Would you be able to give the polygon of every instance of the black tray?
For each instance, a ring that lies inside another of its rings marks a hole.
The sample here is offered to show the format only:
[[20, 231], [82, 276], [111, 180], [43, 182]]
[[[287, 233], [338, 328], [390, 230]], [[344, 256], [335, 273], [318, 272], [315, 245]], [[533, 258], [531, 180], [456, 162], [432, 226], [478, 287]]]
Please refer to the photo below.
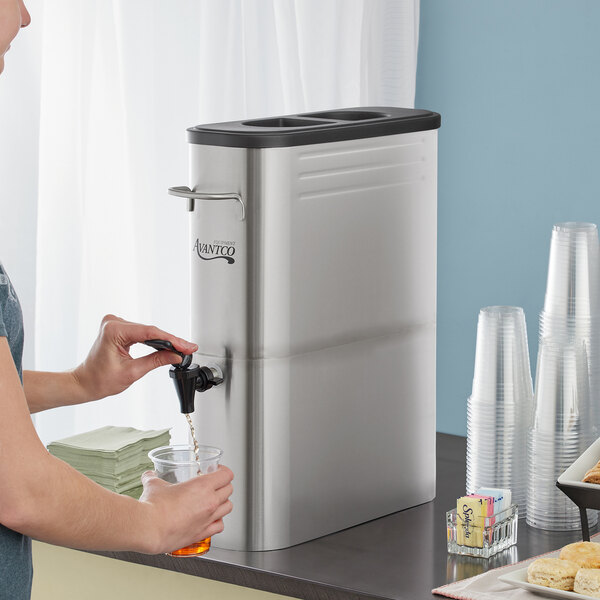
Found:
[[583, 541], [590, 541], [589, 526], [586, 509], [595, 509], [600, 510], [600, 484], [595, 484], [585, 483], [581, 481], [587, 471], [597, 464], [600, 459], [600, 437], [557, 479], [556, 486], [578, 506], [580, 513]]

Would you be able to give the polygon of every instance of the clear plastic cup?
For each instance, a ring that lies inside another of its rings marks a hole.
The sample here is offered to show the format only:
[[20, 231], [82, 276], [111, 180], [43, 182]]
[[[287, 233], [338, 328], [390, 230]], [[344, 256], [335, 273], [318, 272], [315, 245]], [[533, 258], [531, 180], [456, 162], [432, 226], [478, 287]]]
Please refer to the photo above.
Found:
[[481, 309], [478, 321], [475, 363], [472, 393], [467, 402], [467, 492], [472, 493], [481, 487], [507, 487], [512, 490], [514, 502], [519, 505], [519, 517], [525, 516], [526, 510], [527, 467], [526, 456], [527, 431], [531, 423], [533, 411], [533, 395], [525, 318], [522, 307], [492, 306]]
[[544, 338], [539, 348], [536, 378], [534, 429], [541, 432], [550, 433], [577, 434], [593, 433], [593, 414], [590, 396], [590, 384], [586, 348], [584, 343], [561, 343], [551, 338]]
[[[224, 452], [219, 448], [207, 446], [199, 446], [197, 456], [193, 446], [179, 445], [158, 447], [147, 454], [154, 464], [154, 469], [158, 477], [170, 483], [180, 483], [201, 475], [216, 471]], [[204, 554], [210, 549], [211, 538], [209, 537], [169, 553], [169, 555], [178, 557], [197, 556]]]
[[[579, 509], [554, 486], [558, 476], [573, 463], [596, 437], [600, 421], [600, 250], [597, 226], [591, 223], [568, 222], [555, 225], [552, 232], [544, 309], [540, 312], [539, 329], [540, 340], [536, 378], [534, 422], [528, 436], [528, 493], [527, 522], [536, 527], [553, 530], [579, 529], [580, 525]], [[590, 511], [590, 523], [596, 523], [598, 513]]]
[[[558, 476], [575, 461], [596, 437], [596, 430], [593, 424], [588, 371], [588, 361], [585, 343], [580, 341], [574, 343], [564, 342], [559, 338], [542, 338], [539, 349], [535, 396], [535, 414], [532, 427], [528, 435], [528, 478], [527, 523], [535, 527], [550, 530], [574, 530], [580, 527], [579, 509], [555, 485]], [[596, 524], [597, 515], [594, 511], [590, 516], [590, 523]]]
[[597, 315], [600, 301], [600, 247], [596, 225], [591, 223], [567, 222], [554, 225], [551, 238], [548, 275], [544, 308], [544, 312], [557, 317], [566, 317], [573, 316], [580, 317]]
[[600, 320], [590, 317], [584, 317], [570, 318], [551, 315], [542, 311], [539, 320], [540, 326], [539, 335], [540, 339], [550, 337], [559, 339], [565, 342], [586, 341], [590, 348], [593, 341], [596, 342], [594, 349], [598, 351], [597, 333]]
[[[527, 510], [527, 523], [537, 528], [548, 530], [578, 530], [581, 525], [579, 508], [565, 495], [556, 487], [555, 483], [558, 476], [577, 459], [593, 440], [582, 438], [571, 440], [568, 449], [551, 437], [533, 429], [529, 432], [528, 447], [529, 460]], [[588, 511], [589, 526], [594, 526], [597, 522], [597, 511]]]
[[[524, 313], [520, 307], [494, 306], [483, 308], [480, 313], [478, 322], [476, 352], [472, 394], [473, 400], [493, 400], [495, 403], [500, 395], [505, 396], [508, 401], [516, 394], [520, 398], [524, 387], [531, 386], [531, 378], [528, 354], [527, 338]], [[520, 402], [519, 398], [512, 401]]]

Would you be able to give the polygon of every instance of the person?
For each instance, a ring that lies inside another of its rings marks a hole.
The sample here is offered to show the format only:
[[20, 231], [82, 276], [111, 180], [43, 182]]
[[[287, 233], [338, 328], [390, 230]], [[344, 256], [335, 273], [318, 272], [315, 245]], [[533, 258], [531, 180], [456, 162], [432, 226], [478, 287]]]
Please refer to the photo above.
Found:
[[[103, 318], [99, 334], [84, 362], [72, 371], [61, 373], [22, 371], [23, 324], [19, 301], [8, 276], [0, 262], [0, 547], [0, 599], [20, 600], [30, 597], [32, 575], [31, 538], [71, 548], [156, 553], [172, 551], [223, 531], [223, 519], [232, 509], [231, 501], [233, 473], [225, 466], [215, 472], [178, 484], [165, 483], [149, 470], [142, 477], [144, 491], [139, 500], [114, 493], [102, 487], [47, 452], [36, 433], [29, 414], [60, 406], [84, 403], [119, 393], [154, 368], [181, 361], [179, 355], [166, 351], [159, 351], [140, 358], [132, 358], [128, 349], [135, 343], [157, 338], [169, 340], [178, 351], [189, 354], [198, 349], [195, 345], [152, 326], [137, 324], [109, 314]], [[4, 69], [4, 59], [13, 39], [31, 20], [22, 0], [0, 0], [0, 74]]]

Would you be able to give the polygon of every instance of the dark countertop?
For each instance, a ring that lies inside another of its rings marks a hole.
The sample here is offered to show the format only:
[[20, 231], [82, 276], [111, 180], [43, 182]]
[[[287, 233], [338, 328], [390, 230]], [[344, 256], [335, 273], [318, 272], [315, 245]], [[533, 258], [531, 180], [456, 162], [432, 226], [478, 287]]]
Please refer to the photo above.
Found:
[[431, 589], [450, 582], [475, 575], [491, 568], [513, 563], [581, 539], [580, 532], [547, 532], [531, 528], [521, 518], [519, 525], [517, 545], [488, 560], [446, 554], [445, 512], [455, 505], [456, 498], [464, 494], [466, 438], [442, 434], [437, 435], [437, 495], [434, 501], [409, 509], [330, 535], [286, 549], [266, 552], [249, 552], [231, 551], [214, 548], [205, 556], [193, 558], [175, 558], [164, 555], [151, 556], [126, 552], [101, 552], [97, 554], [137, 563], [309, 600], [350, 600], [367, 599], [390, 600], [411, 600], [432, 599]]

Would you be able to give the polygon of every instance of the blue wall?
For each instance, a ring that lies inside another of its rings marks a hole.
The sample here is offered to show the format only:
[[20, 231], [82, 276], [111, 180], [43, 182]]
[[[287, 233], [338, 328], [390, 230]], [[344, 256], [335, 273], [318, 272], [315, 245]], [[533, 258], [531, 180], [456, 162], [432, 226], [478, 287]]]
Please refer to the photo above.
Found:
[[521, 305], [526, 311], [533, 372], [537, 353], [538, 315], [543, 305], [550, 234], [553, 223], [570, 220], [600, 222], [600, 8], [598, 0], [421, 0], [420, 40], [416, 106], [442, 113], [439, 143], [438, 324], [438, 431], [466, 435], [466, 400], [471, 390], [478, 311], [482, 306], [497, 304]]

